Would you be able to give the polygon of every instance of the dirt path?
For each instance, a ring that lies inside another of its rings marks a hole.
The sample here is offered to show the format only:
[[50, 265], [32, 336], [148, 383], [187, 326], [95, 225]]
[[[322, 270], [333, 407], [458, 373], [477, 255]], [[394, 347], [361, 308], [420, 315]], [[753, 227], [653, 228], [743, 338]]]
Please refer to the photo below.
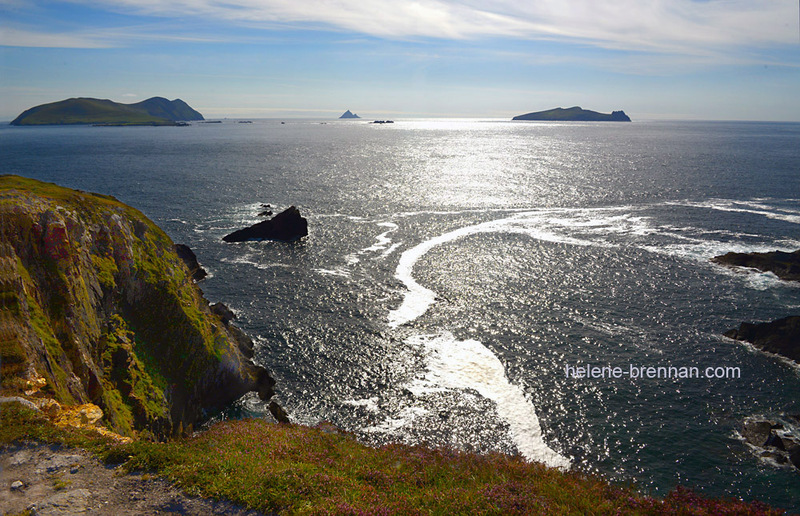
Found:
[[77, 449], [33, 443], [0, 448], [0, 514], [18, 514], [28, 509], [32, 515], [98, 514], [109, 515], [140, 515], [163, 514], [208, 515], [216, 514], [235, 515], [257, 515], [262, 513], [243, 509], [228, 502], [191, 497], [161, 478], [141, 473], [127, 474], [101, 463], [88, 452]]

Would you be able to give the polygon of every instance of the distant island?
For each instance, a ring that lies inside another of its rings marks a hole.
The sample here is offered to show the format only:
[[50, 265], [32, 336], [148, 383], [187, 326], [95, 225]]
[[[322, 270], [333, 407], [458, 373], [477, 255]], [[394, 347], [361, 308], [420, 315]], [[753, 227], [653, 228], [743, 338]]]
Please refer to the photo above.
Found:
[[171, 101], [161, 97], [154, 97], [137, 103], [124, 104], [105, 99], [85, 98], [72, 98], [31, 108], [20, 114], [11, 124], [16, 126], [31, 125], [66, 125], [85, 124], [108, 125], [138, 125], [171, 126], [179, 125], [180, 121], [204, 120], [203, 115], [178, 98]]
[[563, 108], [558, 108], [515, 116], [512, 120], [565, 121], [602, 121], [625, 122], [630, 122], [631, 120], [622, 110], [618, 111], [614, 111], [610, 114], [601, 113], [589, 110], [585, 110], [580, 107], [577, 106], [565, 109]]
[[361, 117], [356, 114], [352, 113], [349, 109], [347, 111], [342, 114], [339, 118], [342, 119], [360, 119]]

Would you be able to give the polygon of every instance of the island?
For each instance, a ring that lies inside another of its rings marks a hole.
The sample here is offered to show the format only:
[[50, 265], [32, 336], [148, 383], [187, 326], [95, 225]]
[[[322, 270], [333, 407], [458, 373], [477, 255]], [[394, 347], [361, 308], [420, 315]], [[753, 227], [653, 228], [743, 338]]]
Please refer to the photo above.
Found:
[[361, 117], [354, 113], [353, 113], [348, 109], [347, 111], [342, 114], [339, 118], [342, 119], [360, 119]]
[[544, 111], [534, 112], [516, 116], [511, 120], [522, 121], [600, 121], [623, 122], [629, 122], [632, 120], [622, 110], [618, 111], [614, 111], [610, 114], [601, 113], [589, 110], [585, 110], [580, 107], [576, 106], [569, 108], [556, 108]]
[[142, 125], [157, 126], [170, 126], [185, 125], [185, 121], [204, 120], [204, 116], [180, 99], [171, 100], [161, 97], [154, 97], [134, 104], [123, 104], [106, 99], [84, 98], [72, 98], [56, 102], [36, 106], [25, 111], [12, 121], [11, 125], [19, 126], [40, 125], [91, 125], [138, 126]]

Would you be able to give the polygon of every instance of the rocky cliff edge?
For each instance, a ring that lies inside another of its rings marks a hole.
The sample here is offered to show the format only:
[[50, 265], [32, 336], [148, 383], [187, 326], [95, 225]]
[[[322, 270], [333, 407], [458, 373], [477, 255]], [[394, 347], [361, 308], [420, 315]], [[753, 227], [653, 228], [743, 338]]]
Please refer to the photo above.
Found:
[[162, 438], [188, 431], [209, 412], [221, 408], [250, 391], [257, 391], [263, 400], [271, 397], [274, 382], [265, 369], [252, 363], [252, 341], [211, 310], [169, 237], [142, 213], [108, 196], [77, 191], [17, 176], [0, 176], [0, 396], [24, 396], [39, 406], [95, 404], [102, 409], [106, 426], [122, 435]]

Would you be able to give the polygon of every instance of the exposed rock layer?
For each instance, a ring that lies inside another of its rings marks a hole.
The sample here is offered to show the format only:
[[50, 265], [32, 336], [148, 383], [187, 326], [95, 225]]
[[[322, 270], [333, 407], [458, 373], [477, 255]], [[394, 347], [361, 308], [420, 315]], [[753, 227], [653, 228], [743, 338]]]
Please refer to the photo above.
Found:
[[242, 351], [252, 354], [252, 341], [211, 311], [169, 237], [143, 214], [109, 196], [81, 192], [15, 176], [0, 176], [0, 353], [2, 361], [2, 395], [28, 394], [31, 385], [42, 382], [41, 393], [65, 404], [95, 403], [103, 409], [110, 427], [125, 436], [144, 430], [159, 438], [188, 429], [208, 411], [221, 408], [253, 389], [265, 400], [271, 396], [274, 382], [263, 368], [254, 365]]

